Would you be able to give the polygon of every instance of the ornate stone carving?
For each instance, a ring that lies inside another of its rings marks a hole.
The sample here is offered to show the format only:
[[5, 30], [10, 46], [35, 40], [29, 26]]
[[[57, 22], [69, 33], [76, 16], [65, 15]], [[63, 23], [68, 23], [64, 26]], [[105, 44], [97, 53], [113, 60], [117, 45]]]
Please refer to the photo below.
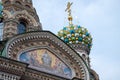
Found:
[[[38, 31], [42, 30], [42, 27], [40, 21], [39, 23], [39, 19], [36, 12], [31, 3], [30, 4], [27, 2], [16, 0], [11, 0], [13, 1], [9, 1], [8, 0], [9, 4], [10, 5], [6, 4], [6, 1], [3, 1], [3, 7], [4, 5], [3, 12], [3, 17], [4, 17], [3, 21], [5, 24], [9, 24], [7, 25], [5, 25], [3, 29], [4, 29], [3, 35], [3, 39], [6, 40], [8, 38], [14, 37], [17, 33], [18, 35], [17, 30], [17, 26], [19, 23], [21, 19], [25, 21], [23, 22], [26, 22], [26, 32], [34, 31]], [[5, 29], [7, 27], [11, 28], [10, 25], [12, 25], [12, 29], [10, 32], [10, 28], [9, 30]], [[26, 7], [26, 5], [30, 7], [31, 8]], [[14, 21], [15, 19], [16, 21], [16, 22]], [[17, 24], [15, 23], [18, 22]], [[13, 25], [14, 24], [16, 25]]]
[[[33, 48], [33, 49], [40, 48], [47, 48], [52, 50], [53, 51], [59, 51], [60, 54], [59, 55], [61, 56], [62, 60], [64, 60], [67, 64], [71, 65], [69, 64], [73, 64], [71, 66], [73, 69], [76, 68], [75, 70], [76, 74], [75, 72], [76, 77], [84, 79], [88, 79], [87, 80], [89, 79], [89, 76], [86, 75], [89, 75], [88, 70], [84, 62], [81, 58], [82, 57], [78, 56], [78, 53], [77, 53], [69, 47], [63, 42], [54, 35], [49, 32], [45, 31], [41, 31], [43, 32], [33, 32], [22, 35], [17, 36], [11, 39], [7, 44], [6, 50], [9, 58], [16, 59], [14, 60], [18, 59], [16, 58], [19, 54], [22, 50], [23, 51]], [[51, 42], [52, 44], [52, 45], [50, 44]], [[17, 56], [14, 56], [15, 55]]]

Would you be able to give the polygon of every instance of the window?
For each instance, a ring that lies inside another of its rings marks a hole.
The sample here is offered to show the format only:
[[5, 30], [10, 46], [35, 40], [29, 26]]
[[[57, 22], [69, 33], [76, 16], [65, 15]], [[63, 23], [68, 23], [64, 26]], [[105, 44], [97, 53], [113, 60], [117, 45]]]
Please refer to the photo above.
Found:
[[24, 22], [20, 22], [17, 27], [18, 29], [18, 34], [24, 33], [26, 30], [26, 24]]

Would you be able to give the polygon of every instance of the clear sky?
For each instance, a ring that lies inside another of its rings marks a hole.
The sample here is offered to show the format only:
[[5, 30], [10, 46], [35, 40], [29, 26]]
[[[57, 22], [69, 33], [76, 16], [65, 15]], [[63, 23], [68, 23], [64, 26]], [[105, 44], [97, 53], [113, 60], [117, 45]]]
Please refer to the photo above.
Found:
[[38, 14], [44, 30], [49, 30], [54, 33], [57, 34], [57, 32], [65, 26], [68, 25], [67, 18], [67, 14], [65, 11], [66, 5], [68, 1], [73, 2], [72, 9], [72, 14], [74, 18], [73, 22], [74, 24], [78, 24], [82, 26], [87, 28], [91, 34], [93, 38], [93, 46], [90, 55], [91, 61], [91, 65], [94, 70], [99, 74], [100, 80], [120, 80], [120, 0], [33, 0], [35, 8], [36, 8]]

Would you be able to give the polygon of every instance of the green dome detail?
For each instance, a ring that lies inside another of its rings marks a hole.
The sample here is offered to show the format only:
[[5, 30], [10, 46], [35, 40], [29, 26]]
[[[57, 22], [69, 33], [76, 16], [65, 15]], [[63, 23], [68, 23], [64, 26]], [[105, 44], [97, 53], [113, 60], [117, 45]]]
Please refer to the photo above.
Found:
[[1, 0], [0, 2], [0, 24], [2, 22], [3, 18], [3, 6]]
[[58, 32], [58, 37], [60, 37], [65, 43], [70, 44], [77, 44], [75, 43], [79, 44], [82, 44], [87, 45], [89, 49], [91, 48], [92, 44], [92, 38], [90, 34], [89, 32], [88, 34], [88, 30], [85, 28], [78, 25], [69, 25], [71, 26], [67, 26], [63, 28], [63, 29]]

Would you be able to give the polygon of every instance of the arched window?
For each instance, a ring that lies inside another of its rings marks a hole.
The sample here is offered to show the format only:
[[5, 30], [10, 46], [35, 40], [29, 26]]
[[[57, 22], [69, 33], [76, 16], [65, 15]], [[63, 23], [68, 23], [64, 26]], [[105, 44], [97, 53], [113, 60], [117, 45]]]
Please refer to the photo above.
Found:
[[26, 24], [24, 22], [20, 22], [17, 27], [18, 31], [18, 34], [24, 33], [26, 30]]

